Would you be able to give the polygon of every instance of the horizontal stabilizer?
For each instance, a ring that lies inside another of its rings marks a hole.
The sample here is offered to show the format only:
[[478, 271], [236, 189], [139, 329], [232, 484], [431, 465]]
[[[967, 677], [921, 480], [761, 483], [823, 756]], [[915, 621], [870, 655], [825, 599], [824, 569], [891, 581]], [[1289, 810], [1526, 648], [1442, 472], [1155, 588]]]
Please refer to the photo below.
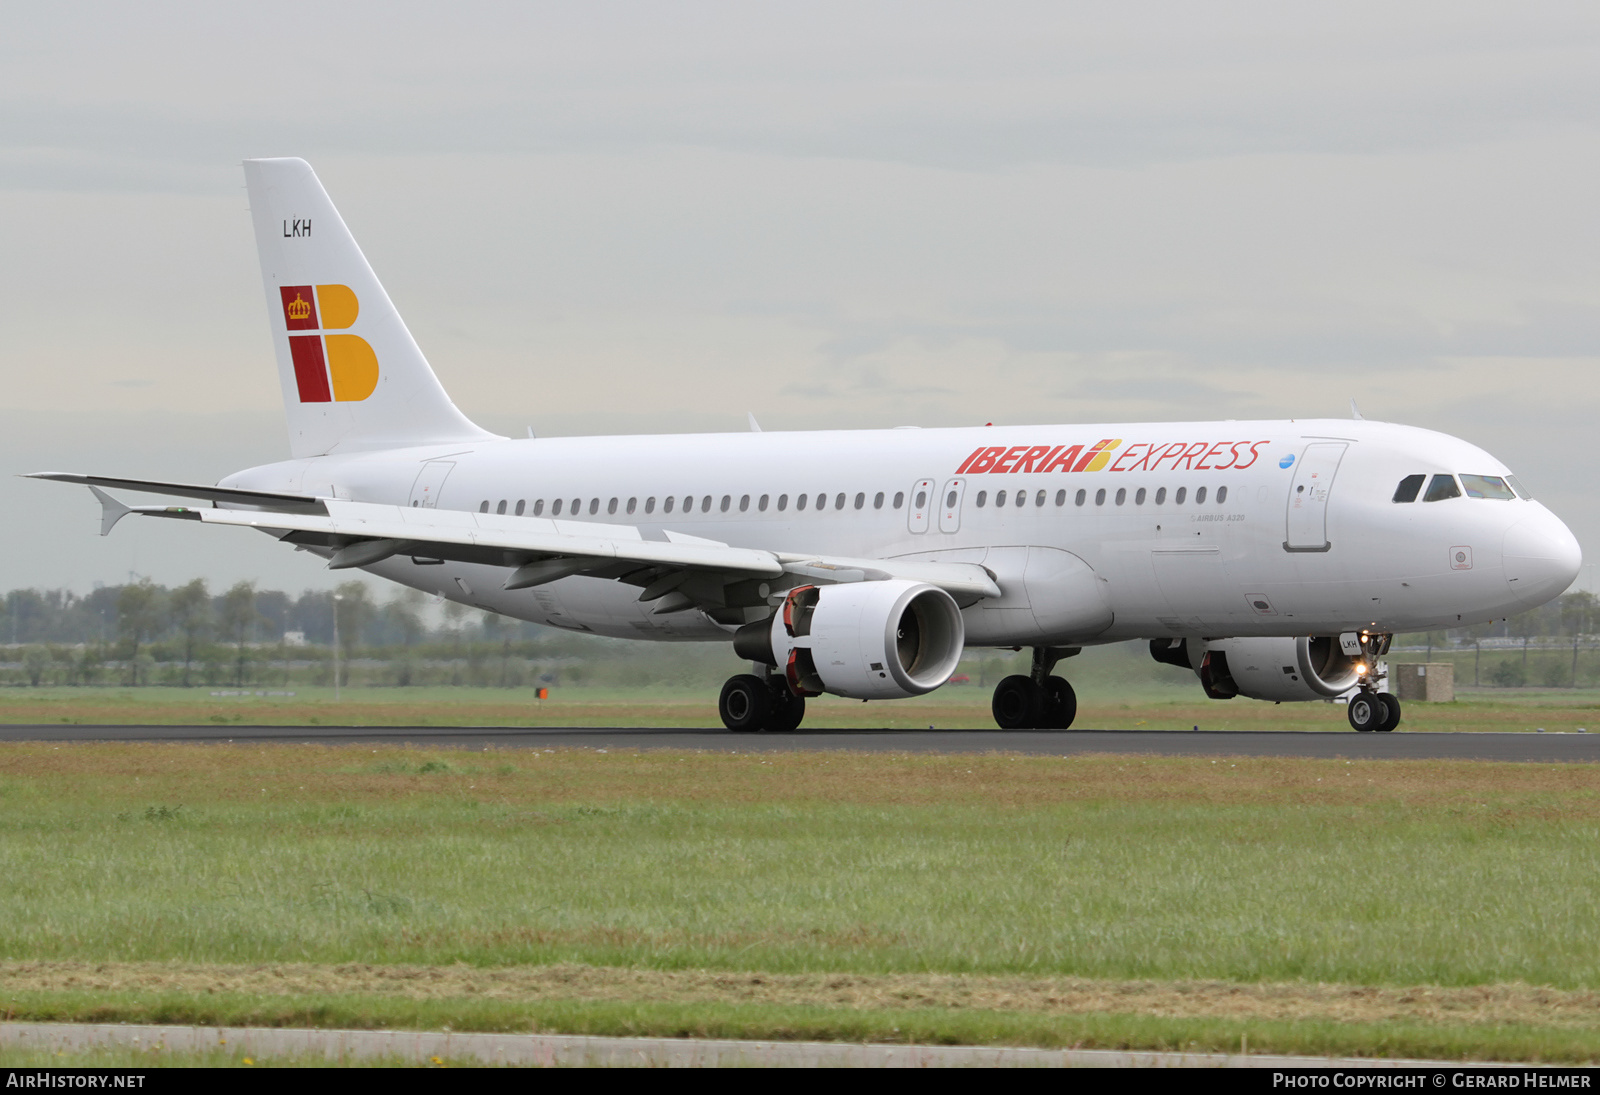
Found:
[[[320, 514], [326, 512], [320, 499], [310, 496], [203, 485], [86, 475], [73, 473], [28, 473], [24, 477], [106, 488], [127, 490], [257, 507], [290, 513]], [[97, 492], [97, 497], [105, 498]]]

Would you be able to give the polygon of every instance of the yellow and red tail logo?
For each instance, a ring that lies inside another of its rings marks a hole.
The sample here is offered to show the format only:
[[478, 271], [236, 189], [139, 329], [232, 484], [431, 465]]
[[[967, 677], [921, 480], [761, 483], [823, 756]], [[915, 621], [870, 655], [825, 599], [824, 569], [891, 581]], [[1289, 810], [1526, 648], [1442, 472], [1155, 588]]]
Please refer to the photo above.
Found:
[[[300, 402], [361, 401], [369, 397], [378, 385], [379, 367], [375, 352], [363, 337], [347, 334], [314, 333], [288, 335]], [[288, 332], [326, 332], [346, 329], [355, 324], [360, 304], [354, 292], [342, 284], [280, 287], [285, 322]]]

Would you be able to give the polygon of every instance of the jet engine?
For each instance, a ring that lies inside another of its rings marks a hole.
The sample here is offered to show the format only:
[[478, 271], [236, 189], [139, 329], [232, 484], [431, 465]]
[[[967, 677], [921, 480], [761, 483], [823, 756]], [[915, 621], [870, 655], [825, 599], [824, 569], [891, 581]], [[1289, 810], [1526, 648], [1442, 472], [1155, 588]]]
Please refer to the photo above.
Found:
[[744, 626], [735, 637], [735, 649], [740, 657], [777, 666], [786, 676], [790, 689], [797, 695], [815, 695], [825, 692], [859, 699], [890, 699], [925, 694], [947, 682], [963, 651], [965, 633], [962, 615], [950, 594], [935, 586], [901, 579], [801, 587], [791, 590], [773, 619]]
[[1359, 649], [1348, 653], [1339, 637], [1273, 638], [1151, 640], [1151, 652], [1156, 661], [1194, 670], [1210, 699], [1225, 699], [1240, 695], [1255, 699], [1282, 702], [1319, 700], [1337, 697], [1358, 684], [1370, 658]]

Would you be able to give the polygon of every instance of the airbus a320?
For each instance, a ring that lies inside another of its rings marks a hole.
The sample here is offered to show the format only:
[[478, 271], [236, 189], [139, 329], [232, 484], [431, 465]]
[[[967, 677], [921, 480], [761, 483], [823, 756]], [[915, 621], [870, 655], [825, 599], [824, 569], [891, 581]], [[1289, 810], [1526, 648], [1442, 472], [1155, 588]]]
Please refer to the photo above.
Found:
[[[1032, 648], [1032, 670], [999, 683], [991, 707], [1001, 728], [1070, 728], [1078, 701], [1057, 666], [1087, 645], [1146, 640], [1155, 659], [1194, 671], [1208, 697], [1301, 702], [1343, 697], [1354, 730], [1391, 731], [1401, 719], [1398, 701], [1384, 690], [1382, 660], [1395, 633], [1456, 627], [1506, 617], [1560, 595], [1578, 574], [1582, 556], [1574, 536], [1488, 451], [1440, 432], [1356, 419], [1145, 423], [527, 439], [499, 437], [468, 421], [447, 396], [309, 164], [297, 158], [244, 162], [292, 457], [202, 485], [69, 473], [39, 473], [37, 477], [88, 485], [102, 504], [102, 535], [128, 514], [256, 529], [328, 560], [469, 605], [551, 627], [638, 640], [727, 642], [752, 669], [726, 681], [718, 705], [730, 731], [794, 731], [808, 698], [825, 693], [874, 701], [919, 696], [946, 684], [966, 647]], [[111, 490], [159, 493], [201, 505], [126, 506]]]

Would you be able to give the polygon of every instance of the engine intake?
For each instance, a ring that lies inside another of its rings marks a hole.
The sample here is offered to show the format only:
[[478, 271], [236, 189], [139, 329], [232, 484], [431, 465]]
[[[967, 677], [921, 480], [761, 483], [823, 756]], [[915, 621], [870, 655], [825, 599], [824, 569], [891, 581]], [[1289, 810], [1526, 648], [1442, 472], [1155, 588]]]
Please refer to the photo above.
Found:
[[925, 694], [946, 683], [959, 661], [965, 638], [963, 618], [951, 595], [936, 586], [899, 579], [823, 586], [802, 586], [789, 592], [780, 610], [767, 622], [745, 626], [735, 638], [735, 650], [743, 657], [782, 667], [792, 691], [798, 695], [828, 693], [860, 699], [889, 699]]
[[1339, 637], [1239, 638], [1212, 640], [1152, 640], [1151, 652], [1156, 661], [1193, 669], [1209, 697], [1222, 700], [1236, 695], [1277, 702], [1311, 701], [1336, 697], [1358, 685], [1364, 656], [1343, 651]]

